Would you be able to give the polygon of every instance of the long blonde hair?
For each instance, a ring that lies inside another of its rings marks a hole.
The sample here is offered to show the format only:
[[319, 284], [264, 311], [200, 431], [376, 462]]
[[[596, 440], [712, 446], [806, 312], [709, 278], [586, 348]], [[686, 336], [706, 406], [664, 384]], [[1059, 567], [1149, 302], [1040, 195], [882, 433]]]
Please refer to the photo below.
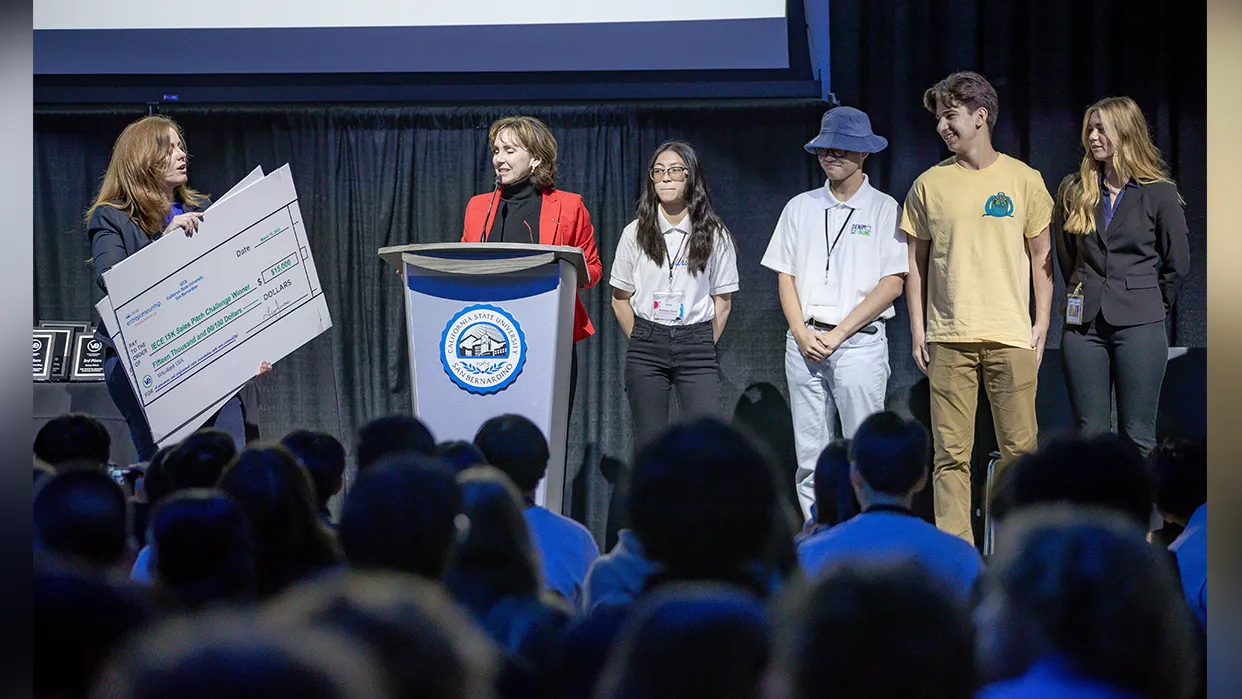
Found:
[[1091, 156], [1089, 141], [1089, 122], [1093, 113], [1097, 113], [1114, 146], [1113, 165], [1121, 176], [1127, 180], [1131, 178], [1141, 185], [1159, 182], [1172, 182], [1160, 153], [1151, 140], [1147, 124], [1139, 107], [1133, 99], [1123, 96], [1105, 98], [1090, 106], [1084, 113], [1081, 140], [1085, 151], [1078, 172], [1067, 177], [1061, 186], [1058, 194], [1061, 206], [1066, 215], [1063, 227], [1068, 232], [1085, 235], [1094, 232], [1096, 227], [1094, 211], [1101, 198], [1100, 177], [1105, 164]]
[[[95, 199], [85, 215], [86, 223], [101, 205], [123, 210], [151, 237], [163, 231], [172, 202], [168, 200], [164, 179], [164, 167], [169, 157], [171, 145], [169, 129], [173, 129], [182, 141], [182, 148], [188, 152], [181, 128], [173, 119], [158, 114], [144, 117], [126, 126], [114, 144], [110, 161]], [[207, 198], [183, 183], [174, 190], [175, 198], [187, 205], [200, 206]]]

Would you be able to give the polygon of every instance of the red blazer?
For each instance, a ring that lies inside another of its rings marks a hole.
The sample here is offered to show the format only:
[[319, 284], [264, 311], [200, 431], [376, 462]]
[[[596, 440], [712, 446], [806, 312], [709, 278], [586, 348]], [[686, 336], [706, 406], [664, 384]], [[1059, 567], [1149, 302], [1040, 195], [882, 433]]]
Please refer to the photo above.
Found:
[[[579, 194], [549, 188], [543, 192], [538, 239], [538, 244], [551, 245], [565, 245], [577, 247], [584, 253], [589, 279], [581, 288], [589, 288], [598, 283], [602, 276], [602, 265], [597, 250], [589, 214]], [[488, 209], [492, 193], [475, 195], [468, 202], [465, 213], [463, 234], [461, 242], [481, 242], [485, 217], [489, 233], [495, 221], [499, 202], [495, 203], [489, 218]], [[576, 301], [573, 342], [577, 342], [594, 334], [594, 328], [579, 297]]]

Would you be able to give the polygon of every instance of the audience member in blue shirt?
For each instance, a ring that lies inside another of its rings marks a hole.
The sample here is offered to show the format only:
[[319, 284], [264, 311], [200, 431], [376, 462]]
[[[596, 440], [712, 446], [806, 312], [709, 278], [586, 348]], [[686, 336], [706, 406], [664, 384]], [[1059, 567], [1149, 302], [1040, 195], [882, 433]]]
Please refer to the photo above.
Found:
[[625, 605], [631, 603], [644, 589], [649, 575], [656, 570], [656, 564], [646, 557], [644, 547], [632, 529], [619, 530], [618, 542], [610, 552], [599, 557], [591, 566], [586, 576], [583, 608], [588, 611], [604, 605]]
[[1165, 520], [1184, 527], [1184, 531], [1170, 544], [1169, 549], [1175, 556], [1186, 599], [1201, 627], [1206, 629], [1207, 604], [1207, 481], [1206, 449], [1203, 440], [1176, 439], [1167, 441], [1157, 450], [1154, 461], [1154, 475], [1156, 508]]
[[927, 463], [929, 440], [925, 429], [916, 422], [904, 419], [890, 412], [882, 412], [871, 416], [860, 425], [852, 441], [850, 459], [850, 482], [863, 509], [860, 514], [832, 528], [814, 535], [798, 544], [799, 558], [807, 575], [814, 576], [832, 563], [846, 559], [913, 556], [932, 576], [958, 594], [960, 599], [966, 600], [982, 568], [981, 556], [974, 548], [963, 540], [942, 531], [913, 514], [910, 509], [914, 495], [926, 486], [928, 474]]
[[525, 517], [542, 565], [543, 579], [548, 589], [558, 592], [576, 609], [582, 607], [583, 587], [589, 567], [599, 555], [599, 549], [589, 530], [574, 520], [534, 504], [534, 490], [546, 473], [549, 454], [546, 438], [535, 424], [523, 416], [508, 414], [491, 418], [482, 425], [476, 434], [474, 441], [489, 463], [507, 475], [521, 491], [526, 504]]

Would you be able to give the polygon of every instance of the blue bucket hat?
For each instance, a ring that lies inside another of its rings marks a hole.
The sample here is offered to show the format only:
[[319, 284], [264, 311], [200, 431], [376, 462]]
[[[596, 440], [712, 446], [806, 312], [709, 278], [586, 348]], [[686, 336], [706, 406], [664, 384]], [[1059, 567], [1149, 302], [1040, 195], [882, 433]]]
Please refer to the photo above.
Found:
[[850, 107], [842, 106], [828, 110], [823, 116], [821, 122], [821, 130], [818, 136], [803, 147], [809, 153], [814, 154], [818, 148], [832, 149], [868, 153], [876, 153], [887, 147], [887, 139], [873, 133], [868, 116], [860, 110]]

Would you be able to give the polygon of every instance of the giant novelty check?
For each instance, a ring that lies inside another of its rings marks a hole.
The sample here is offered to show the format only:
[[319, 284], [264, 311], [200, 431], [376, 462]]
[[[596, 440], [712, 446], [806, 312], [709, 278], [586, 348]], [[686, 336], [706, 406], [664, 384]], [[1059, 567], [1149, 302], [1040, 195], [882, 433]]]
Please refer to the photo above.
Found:
[[255, 374], [262, 361], [276, 362], [331, 327], [331, 320], [307, 240], [289, 167], [285, 166], [219, 201], [206, 211], [194, 236], [173, 232], [112, 268], [103, 276], [109, 295], [99, 306], [106, 321], [158, 444], [175, 442], [199, 427]]

